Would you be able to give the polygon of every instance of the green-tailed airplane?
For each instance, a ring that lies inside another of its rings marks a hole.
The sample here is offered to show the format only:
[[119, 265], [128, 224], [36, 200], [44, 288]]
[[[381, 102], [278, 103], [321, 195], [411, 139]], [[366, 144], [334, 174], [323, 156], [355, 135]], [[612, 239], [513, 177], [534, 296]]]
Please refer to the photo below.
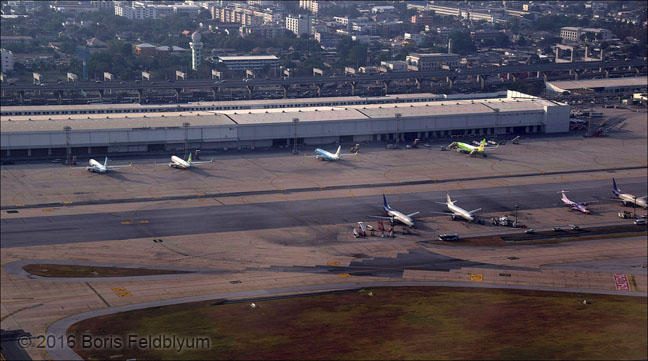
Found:
[[478, 146], [474, 146], [466, 143], [460, 142], [454, 142], [448, 146], [448, 149], [456, 149], [456, 151], [468, 154], [472, 157], [480, 153], [484, 157], [486, 157], [485, 149], [490, 148], [496, 148], [498, 147], [486, 147], [486, 139], [484, 138]]

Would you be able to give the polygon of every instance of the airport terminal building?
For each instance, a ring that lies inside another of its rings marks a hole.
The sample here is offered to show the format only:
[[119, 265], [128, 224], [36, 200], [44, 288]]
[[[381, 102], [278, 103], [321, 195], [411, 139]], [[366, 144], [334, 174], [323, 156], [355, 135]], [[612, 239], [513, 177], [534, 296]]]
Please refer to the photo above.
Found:
[[69, 147], [72, 155], [83, 156], [135, 152], [177, 152], [185, 149], [218, 150], [291, 146], [295, 140], [298, 144], [317, 145], [371, 141], [394, 141], [399, 136], [402, 141], [432, 138], [444, 138], [456, 135], [489, 136], [515, 134], [568, 132], [570, 107], [565, 104], [512, 91], [496, 93], [444, 95], [424, 94], [392, 95], [383, 102], [375, 102], [376, 98], [362, 98], [358, 101], [345, 101], [337, 98], [262, 100], [255, 106], [247, 106], [243, 109], [235, 109], [232, 101], [228, 110], [204, 110], [185, 104], [172, 111], [145, 112], [129, 110], [127, 105], [119, 105], [120, 111], [114, 112], [115, 105], [95, 105], [93, 111], [74, 110], [76, 106], [56, 106], [70, 108], [57, 114], [37, 115], [8, 115], [4, 110], [1, 119], [1, 153], [3, 158], [65, 156]]

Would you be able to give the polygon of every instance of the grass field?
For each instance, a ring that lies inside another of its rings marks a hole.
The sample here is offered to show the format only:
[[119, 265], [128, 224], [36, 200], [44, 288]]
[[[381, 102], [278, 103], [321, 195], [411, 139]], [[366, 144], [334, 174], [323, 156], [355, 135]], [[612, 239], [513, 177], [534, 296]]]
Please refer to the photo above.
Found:
[[[515, 290], [456, 288], [397, 287], [368, 289], [358, 292], [309, 296], [256, 302], [257, 308], [250, 307], [250, 302], [227, 304], [215, 301], [184, 304], [133, 311], [86, 320], [72, 326], [68, 332], [79, 340], [82, 335], [97, 337], [119, 337], [125, 341], [128, 334], [143, 337], [162, 335], [181, 337], [209, 337], [211, 348], [199, 350], [142, 350], [131, 348], [90, 350], [79, 347], [74, 348], [84, 359], [134, 358], [139, 359], [471, 359], [647, 359], [647, 298], [636, 297]], [[591, 303], [582, 304], [585, 298]]]
[[601, 239], [623, 238], [648, 235], [645, 226], [629, 225], [620, 225], [596, 227], [591, 227], [578, 231], [572, 230], [567, 228], [560, 231], [540, 231], [530, 234], [525, 234], [522, 228], [516, 233], [488, 236], [483, 236], [462, 238], [457, 241], [453, 241], [447, 242], [435, 240], [425, 242], [430, 244], [468, 246], [509, 246], [513, 244], [517, 245], [546, 244]]
[[51, 264], [30, 264], [23, 266], [23, 270], [31, 274], [43, 277], [60, 277], [64, 278], [91, 277], [112, 277], [143, 276], [173, 274], [190, 273], [186, 271], [182, 271], [155, 269], [137, 268], [104, 267], [67, 265]]

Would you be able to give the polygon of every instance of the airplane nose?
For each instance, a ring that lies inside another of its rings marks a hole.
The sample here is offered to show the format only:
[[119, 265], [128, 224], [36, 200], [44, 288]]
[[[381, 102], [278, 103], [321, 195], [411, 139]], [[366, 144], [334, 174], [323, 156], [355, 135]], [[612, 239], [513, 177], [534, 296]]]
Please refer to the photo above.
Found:
[[585, 210], [586, 215], [587, 214], [590, 214], [591, 211], [589, 210]]

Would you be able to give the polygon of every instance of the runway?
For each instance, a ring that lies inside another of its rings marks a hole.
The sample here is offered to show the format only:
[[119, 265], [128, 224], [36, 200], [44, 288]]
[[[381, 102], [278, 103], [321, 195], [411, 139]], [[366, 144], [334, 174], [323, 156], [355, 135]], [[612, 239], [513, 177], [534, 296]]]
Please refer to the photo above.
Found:
[[[1, 224], [1, 247], [4, 248], [151, 237], [152, 239], [170, 236], [250, 230], [271, 229], [305, 226], [310, 227], [325, 225], [352, 223], [359, 221], [371, 221], [370, 215], [383, 216], [381, 196], [368, 196], [283, 202], [257, 203], [218, 206], [97, 213], [63, 216], [54, 216], [2, 219]], [[596, 212], [596, 205], [614, 203], [610, 179], [600, 180], [475, 189], [454, 190], [451, 195], [459, 206], [468, 210], [483, 208], [479, 213], [500, 212], [511, 212], [517, 204], [520, 210], [559, 207], [559, 192], [563, 189], [570, 191], [569, 198], [577, 202], [598, 201], [590, 207]], [[392, 207], [406, 213], [421, 212], [420, 217], [438, 216], [435, 212], [446, 211], [445, 206], [435, 203], [445, 201], [445, 192], [436, 191], [386, 195]], [[623, 191], [643, 195], [646, 189], [646, 177], [624, 178]], [[434, 222], [418, 223], [415, 228], [431, 230], [435, 227]]]

